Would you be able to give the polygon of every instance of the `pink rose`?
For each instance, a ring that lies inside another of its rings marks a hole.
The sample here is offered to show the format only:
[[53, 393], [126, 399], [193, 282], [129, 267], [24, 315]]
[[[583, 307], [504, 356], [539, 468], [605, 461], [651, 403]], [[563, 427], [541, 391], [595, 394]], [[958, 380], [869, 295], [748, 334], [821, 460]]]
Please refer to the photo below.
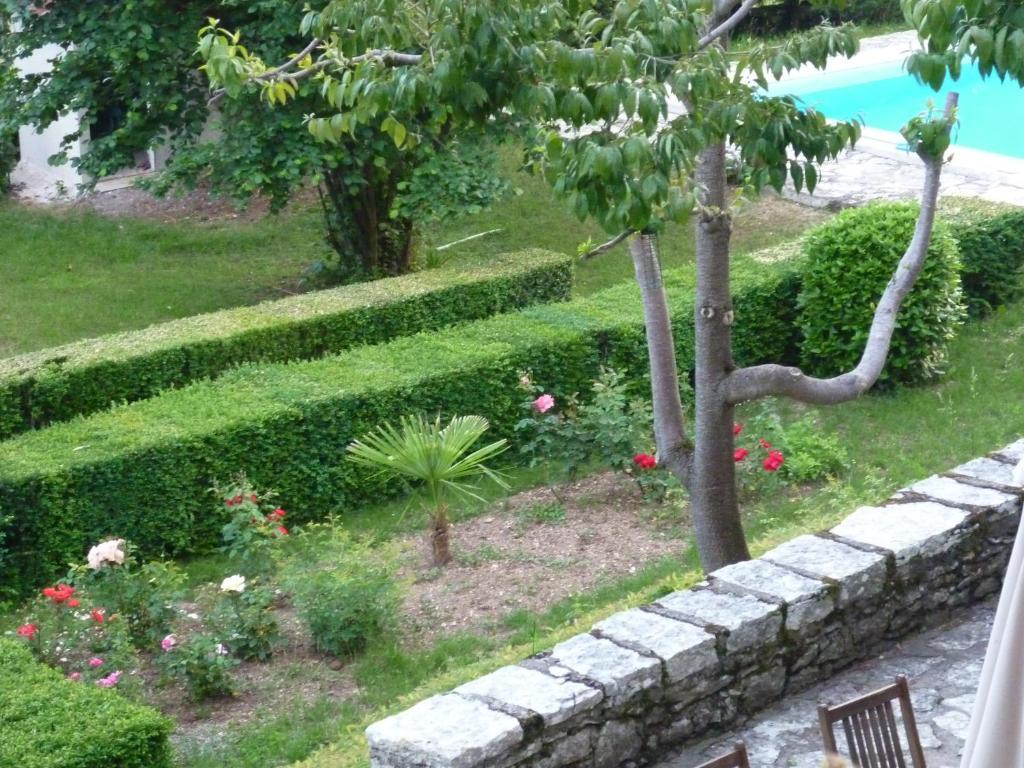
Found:
[[545, 393], [534, 400], [532, 405], [535, 411], [541, 414], [545, 413], [554, 407], [556, 403], [555, 399], [549, 394]]
[[81, 677], [81, 672], [75, 671], [67, 675], [68, 679], [75, 682], [79, 681]]
[[96, 668], [102, 666], [104, 662], [103, 660], [97, 657], [93, 657], [88, 660], [89, 667]]
[[161, 640], [161, 647], [164, 652], [169, 652], [177, 644], [177, 640], [173, 634], [170, 634]]
[[98, 680], [95, 683], [101, 687], [108, 688], [117, 685], [122, 674], [122, 671], [118, 670], [111, 673], [106, 677]]

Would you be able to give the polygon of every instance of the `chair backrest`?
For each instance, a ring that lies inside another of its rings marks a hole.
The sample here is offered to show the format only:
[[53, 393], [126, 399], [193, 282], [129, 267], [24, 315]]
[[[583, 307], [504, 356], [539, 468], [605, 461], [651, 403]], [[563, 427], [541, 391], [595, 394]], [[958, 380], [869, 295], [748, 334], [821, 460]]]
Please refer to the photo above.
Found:
[[727, 753], [695, 767], [696, 768], [750, 768], [746, 747], [744, 743], [742, 741], [737, 742], [733, 750]]
[[[826, 753], [840, 754], [833, 729], [836, 723], [841, 725], [847, 743], [847, 757], [859, 768], [926, 768], [911, 702], [907, 677], [900, 675], [893, 684], [835, 707], [819, 705], [819, 723]], [[906, 756], [901, 742], [893, 704], [894, 700], [899, 703], [909, 760]]]

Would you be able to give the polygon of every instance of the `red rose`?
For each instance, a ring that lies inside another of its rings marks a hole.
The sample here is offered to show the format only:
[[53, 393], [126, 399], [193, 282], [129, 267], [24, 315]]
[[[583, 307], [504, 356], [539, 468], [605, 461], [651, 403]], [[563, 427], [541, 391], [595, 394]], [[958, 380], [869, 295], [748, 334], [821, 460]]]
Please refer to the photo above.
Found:
[[749, 454], [749, 450], [745, 448], [739, 448], [734, 451], [734, 462], [742, 462]]
[[258, 503], [258, 499], [257, 495], [253, 494], [249, 496], [252, 503]]
[[734, 436], [740, 435], [743, 429], [743, 425], [738, 423], [734, 423], [733, 428], [733, 432]]
[[646, 470], [653, 469], [657, 466], [657, 459], [653, 456], [645, 453], [641, 453], [633, 456], [633, 462], [638, 468]]
[[288, 529], [283, 525], [278, 525], [277, 527], [277, 531], [282, 535], [288, 535], [289, 533]]
[[42, 594], [47, 597], [56, 604], [60, 604], [65, 602], [71, 598], [75, 592], [75, 588], [65, 584], [59, 584], [55, 587], [48, 587], [43, 589]]
[[771, 450], [773, 445], [769, 442], [763, 438], [759, 438], [758, 443], [766, 450]]
[[30, 640], [34, 638], [38, 630], [37, 624], [27, 623], [22, 625], [16, 630], [16, 634]]
[[79, 607], [80, 603], [77, 599], [71, 599], [67, 601], [67, 606], [71, 608], [75, 608]]
[[775, 472], [784, 464], [784, 456], [779, 450], [772, 450], [764, 461], [763, 465], [765, 470], [769, 472]]
[[279, 520], [283, 519], [286, 515], [286, 511], [281, 508], [276, 508], [273, 512], [269, 513], [268, 517], [275, 520]]
[[91, 609], [91, 618], [98, 623], [103, 623], [105, 619], [105, 609], [101, 608]]

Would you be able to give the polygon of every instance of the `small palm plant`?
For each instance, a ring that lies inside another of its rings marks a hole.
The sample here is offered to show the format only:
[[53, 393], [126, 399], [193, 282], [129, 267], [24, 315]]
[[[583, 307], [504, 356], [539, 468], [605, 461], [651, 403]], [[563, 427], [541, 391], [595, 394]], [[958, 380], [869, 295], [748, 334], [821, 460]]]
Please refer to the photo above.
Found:
[[491, 479], [504, 489], [508, 487], [502, 476], [485, 464], [508, 448], [507, 441], [502, 439], [474, 450], [470, 450], [489, 428], [488, 421], [481, 416], [456, 416], [446, 425], [442, 425], [440, 415], [432, 422], [421, 416], [402, 418], [398, 427], [386, 423], [348, 446], [349, 459], [361, 465], [377, 468], [380, 474], [391, 477], [401, 477], [421, 482], [421, 497], [431, 518], [430, 543], [434, 566], [443, 566], [451, 561], [448, 512], [451, 498], [459, 496], [483, 500], [477, 493], [476, 480], [483, 478]]

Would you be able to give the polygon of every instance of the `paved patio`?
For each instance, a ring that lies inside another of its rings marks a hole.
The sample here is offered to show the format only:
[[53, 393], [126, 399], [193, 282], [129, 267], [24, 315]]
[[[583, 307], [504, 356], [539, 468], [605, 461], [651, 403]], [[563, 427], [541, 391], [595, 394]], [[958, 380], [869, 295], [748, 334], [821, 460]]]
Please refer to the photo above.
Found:
[[958, 764], [995, 610], [995, 600], [989, 600], [960, 614], [950, 623], [906, 640], [879, 657], [860, 663], [816, 687], [786, 698], [747, 722], [744, 726], [686, 749], [662, 762], [655, 768], [689, 768], [726, 750], [738, 739], [746, 740], [753, 768], [821, 768], [823, 756], [816, 712], [818, 702], [837, 703], [873, 690], [891, 681], [899, 672], [909, 675], [915, 710], [929, 768], [955, 768]]

